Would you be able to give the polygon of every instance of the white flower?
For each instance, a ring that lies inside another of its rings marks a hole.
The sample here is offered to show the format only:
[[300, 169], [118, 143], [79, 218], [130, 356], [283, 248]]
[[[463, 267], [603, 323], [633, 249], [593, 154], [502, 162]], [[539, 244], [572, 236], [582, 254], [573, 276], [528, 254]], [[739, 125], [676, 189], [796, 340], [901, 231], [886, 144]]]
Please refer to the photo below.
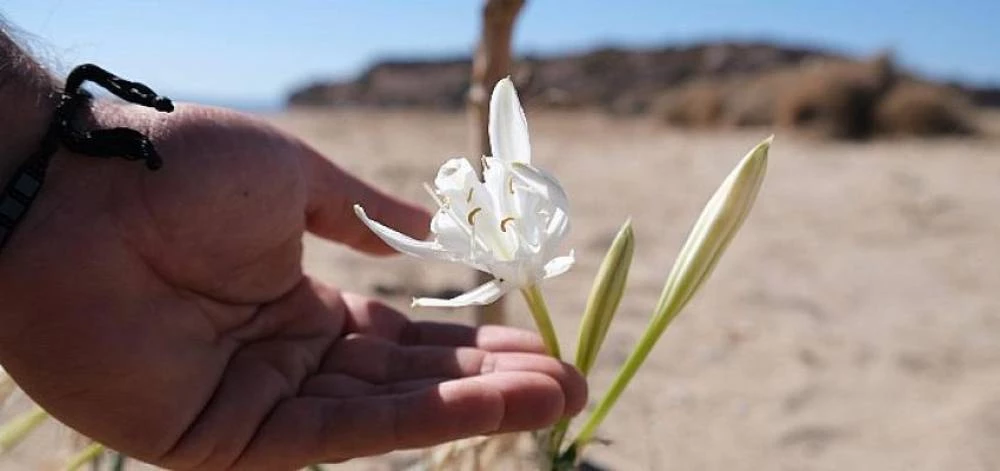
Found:
[[434, 181], [435, 188], [430, 191], [440, 206], [429, 227], [435, 238], [430, 241], [415, 240], [368, 218], [362, 207], [355, 205], [355, 213], [374, 233], [396, 250], [420, 258], [460, 262], [493, 275], [495, 279], [450, 300], [423, 298], [414, 299], [413, 306], [454, 307], [492, 303], [508, 291], [529, 287], [544, 279], [564, 273], [574, 263], [573, 252], [565, 256], [555, 256], [556, 249], [569, 227], [567, 196], [558, 182], [546, 173], [532, 166], [526, 121], [514, 87], [509, 79], [503, 79], [495, 86], [490, 104], [489, 133], [493, 157], [483, 157], [483, 181], [467, 160], [460, 158], [450, 159], [442, 165]]

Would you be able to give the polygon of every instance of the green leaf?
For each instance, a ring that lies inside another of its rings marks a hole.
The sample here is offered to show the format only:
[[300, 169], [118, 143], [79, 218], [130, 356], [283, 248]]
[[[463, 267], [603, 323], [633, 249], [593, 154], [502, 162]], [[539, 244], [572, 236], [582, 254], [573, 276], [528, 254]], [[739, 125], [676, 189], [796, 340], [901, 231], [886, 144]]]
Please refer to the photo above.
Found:
[[98, 443], [94, 442], [69, 459], [65, 468], [65, 471], [77, 471], [82, 467], [98, 458], [105, 451], [105, 447]]
[[32, 431], [36, 428], [49, 417], [48, 413], [43, 409], [37, 406], [32, 409], [16, 417], [4, 424], [0, 428], [0, 453], [5, 453], [15, 447]]
[[667, 327], [709, 276], [729, 243], [736, 234], [752, 208], [766, 172], [767, 158], [773, 136], [759, 144], [747, 154], [726, 178], [706, 205], [681, 249], [665, 284], [664, 288], [649, 325], [612, 384], [574, 441], [574, 445], [581, 449], [587, 444], [600, 424], [621, 395]]
[[595, 361], [622, 298], [634, 252], [634, 235], [631, 225], [631, 220], [627, 220], [620, 229], [607, 252], [595, 278], [580, 326], [575, 364], [584, 376], [589, 373]]

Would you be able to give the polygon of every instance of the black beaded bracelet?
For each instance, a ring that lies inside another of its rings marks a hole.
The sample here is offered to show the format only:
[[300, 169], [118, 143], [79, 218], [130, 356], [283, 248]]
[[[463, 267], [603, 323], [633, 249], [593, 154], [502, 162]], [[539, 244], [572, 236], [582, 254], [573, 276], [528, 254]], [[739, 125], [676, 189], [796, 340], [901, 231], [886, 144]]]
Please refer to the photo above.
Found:
[[79, 130], [74, 127], [74, 121], [80, 109], [88, 105], [93, 96], [81, 87], [85, 81], [91, 81], [126, 101], [155, 109], [162, 112], [171, 112], [174, 108], [172, 101], [157, 94], [141, 83], [124, 80], [93, 64], [84, 64], [73, 69], [69, 75], [55, 111], [52, 121], [38, 149], [23, 163], [19, 166], [0, 194], [0, 251], [4, 247], [40, 192], [45, 180], [45, 175], [52, 156], [61, 145], [73, 152], [94, 157], [120, 157], [129, 160], [143, 160], [148, 169], [155, 171], [161, 167], [163, 163], [149, 138], [136, 130], [122, 127], [109, 129]]

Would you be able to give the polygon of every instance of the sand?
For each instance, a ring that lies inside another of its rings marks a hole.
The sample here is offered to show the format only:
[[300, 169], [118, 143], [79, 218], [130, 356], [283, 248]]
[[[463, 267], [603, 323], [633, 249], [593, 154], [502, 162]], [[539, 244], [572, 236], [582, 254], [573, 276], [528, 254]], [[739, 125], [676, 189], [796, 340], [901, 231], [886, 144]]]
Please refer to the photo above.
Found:
[[[710, 281], [669, 330], [599, 434], [613, 443], [591, 448], [588, 456], [596, 463], [618, 470], [1000, 470], [1000, 266], [1000, 140], [886, 141], [864, 144], [816, 142], [778, 133], [757, 207]], [[573, 228], [565, 247], [577, 250], [578, 266], [544, 286], [565, 351], [573, 352], [577, 324], [592, 277], [615, 230], [628, 216], [633, 218], [637, 241], [636, 258], [625, 297], [591, 382], [594, 399], [602, 392], [644, 328], [679, 245], [705, 201], [730, 168], [766, 131], [692, 133], [666, 129], [649, 120], [618, 120], [595, 115], [529, 113], [535, 162], [560, 177], [571, 199]], [[299, 114], [275, 118], [277, 124], [298, 134], [355, 173], [402, 196], [431, 204], [420, 188], [444, 158], [466, 154], [467, 126], [462, 115], [358, 113]], [[467, 270], [404, 258], [373, 260], [332, 245], [309, 240], [306, 264], [308, 271], [345, 288], [373, 294], [377, 285], [404, 293], [384, 299], [405, 310], [410, 294], [469, 285]], [[513, 323], [531, 326], [519, 297], [509, 298]], [[415, 317], [468, 319], [467, 313], [421, 311]], [[351, 465], [356, 469], [381, 469], [377, 462]]]
[[[670, 328], [599, 433], [611, 444], [588, 449], [591, 462], [614, 470], [908, 470], [1000, 470], [1000, 202], [1000, 139], [880, 141], [866, 144], [816, 142], [778, 133], [758, 205], [707, 285]], [[727, 172], [767, 131], [681, 132], [644, 119], [622, 120], [592, 114], [529, 113], [535, 163], [560, 177], [571, 199], [573, 227], [564, 248], [576, 250], [578, 264], [567, 274], [543, 285], [565, 351], [573, 352], [578, 320], [600, 258], [620, 223], [632, 216], [637, 238], [636, 258], [623, 302], [591, 380], [592, 401], [599, 397], [643, 330], [674, 257], [696, 214]], [[278, 126], [297, 134], [348, 169], [402, 197], [432, 204], [421, 188], [447, 157], [468, 155], [465, 115], [373, 112], [296, 112], [270, 117]], [[377, 296], [405, 310], [411, 295], [470, 286], [468, 269], [404, 258], [372, 259], [308, 237], [305, 265], [309, 273], [347, 289]], [[400, 459], [374, 458], [331, 467], [348, 470], [391, 470]], [[419, 310], [413, 317], [469, 321], [469, 311]], [[508, 299], [512, 323], [531, 327], [520, 298]]]

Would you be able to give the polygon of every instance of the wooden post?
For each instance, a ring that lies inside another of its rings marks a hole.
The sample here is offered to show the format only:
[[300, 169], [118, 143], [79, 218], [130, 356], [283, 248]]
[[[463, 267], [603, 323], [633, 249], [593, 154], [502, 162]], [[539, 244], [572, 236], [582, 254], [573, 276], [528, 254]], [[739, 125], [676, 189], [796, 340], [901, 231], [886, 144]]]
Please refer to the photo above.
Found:
[[[511, 42], [514, 24], [518, 15], [524, 4], [524, 0], [485, 0], [482, 12], [481, 36], [472, 64], [470, 87], [468, 98], [468, 109], [474, 153], [470, 158], [481, 172], [480, 156], [491, 155], [488, 133], [489, 104], [489, 96], [496, 82], [511, 73]], [[490, 305], [477, 307], [475, 314], [475, 321], [477, 325], [505, 323], [504, 298]], [[494, 277], [486, 273], [476, 272], [476, 286], [489, 281]]]

